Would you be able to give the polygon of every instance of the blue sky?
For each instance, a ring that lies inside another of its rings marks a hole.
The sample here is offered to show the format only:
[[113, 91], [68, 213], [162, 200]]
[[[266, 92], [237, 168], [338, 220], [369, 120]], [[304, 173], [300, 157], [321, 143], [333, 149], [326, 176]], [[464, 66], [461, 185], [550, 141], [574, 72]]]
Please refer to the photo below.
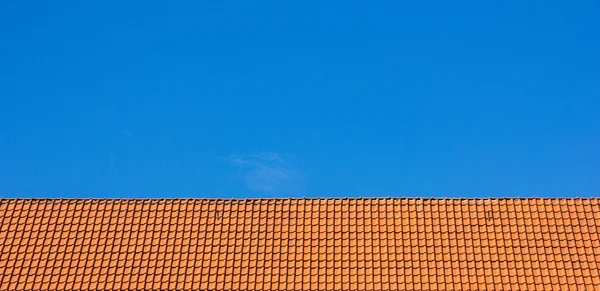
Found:
[[599, 196], [600, 192], [600, 6], [598, 1], [311, 1], [72, 1], [1, 1], [0, 12], [0, 197], [179, 197], [396, 196], [488, 197], [493, 196]]

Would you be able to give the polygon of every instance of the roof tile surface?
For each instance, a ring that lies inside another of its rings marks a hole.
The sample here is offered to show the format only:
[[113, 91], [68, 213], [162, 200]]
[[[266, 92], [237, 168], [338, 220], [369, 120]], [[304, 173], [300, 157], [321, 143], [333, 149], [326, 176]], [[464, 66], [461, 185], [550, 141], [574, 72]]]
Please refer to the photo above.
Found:
[[0, 199], [0, 290], [600, 290], [600, 241], [598, 229], [600, 222], [600, 199], [395, 199], [251, 199], [244, 200], [190, 199], [139, 199], [121, 200], [99, 199]]

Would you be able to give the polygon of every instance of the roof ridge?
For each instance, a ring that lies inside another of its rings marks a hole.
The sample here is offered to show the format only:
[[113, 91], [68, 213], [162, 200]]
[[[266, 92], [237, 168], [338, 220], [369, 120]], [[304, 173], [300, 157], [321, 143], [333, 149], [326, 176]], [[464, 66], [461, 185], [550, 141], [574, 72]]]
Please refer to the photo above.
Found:
[[279, 197], [257, 198], [253, 197], [243, 198], [232, 197], [228, 198], [201, 197], [173, 198], [154, 198], [146, 197], [142, 198], [134, 197], [118, 197], [114, 198], [104, 197], [94, 197], [82, 198], [84, 197], [57, 198], [45, 197], [47, 198], [29, 197], [21, 198], [23, 197], [0, 198], [0, 201], [186, 201], [193, 200], [216, 201], [266, 201], [277, 200], [281, 201], [298, 200], [459, 200], [463, 201], [506, 200], [595, 200], [600, 199], [600, 197], [537, 197], [534, 196], [530, 197]]

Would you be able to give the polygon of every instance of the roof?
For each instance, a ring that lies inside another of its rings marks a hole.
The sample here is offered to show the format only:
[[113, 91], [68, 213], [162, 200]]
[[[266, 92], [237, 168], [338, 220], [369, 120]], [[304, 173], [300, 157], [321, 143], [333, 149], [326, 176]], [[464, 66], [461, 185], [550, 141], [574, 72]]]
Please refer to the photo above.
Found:
[[599, 270], [600, 254], [600, 199], [393, 199], [125, 199], [0, 199], [0, 290], [600, 290]]

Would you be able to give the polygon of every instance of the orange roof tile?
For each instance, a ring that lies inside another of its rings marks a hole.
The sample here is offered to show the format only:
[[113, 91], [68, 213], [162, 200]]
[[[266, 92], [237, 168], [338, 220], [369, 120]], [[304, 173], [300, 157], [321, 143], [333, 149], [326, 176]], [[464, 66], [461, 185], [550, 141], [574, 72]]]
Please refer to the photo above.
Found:
[[133, 199], [129, 200], [71, 199], [62, 200], [40, 199], [2, 199], [0, 205], [0, 290], [600, 290], [599, 268], [600, 256], [600, 199], [268, 199], [264, 200], [168, 199]]

